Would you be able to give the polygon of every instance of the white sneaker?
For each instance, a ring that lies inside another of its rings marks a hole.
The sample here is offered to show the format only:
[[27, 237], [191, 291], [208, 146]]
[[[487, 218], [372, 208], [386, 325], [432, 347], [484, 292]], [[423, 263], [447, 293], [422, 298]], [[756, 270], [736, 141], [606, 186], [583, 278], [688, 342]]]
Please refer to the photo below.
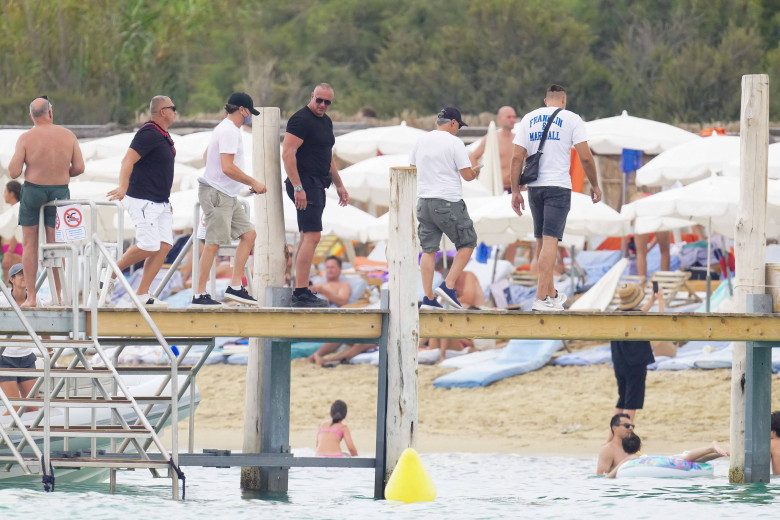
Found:
[[566, 294], [560, 292], [556, 290], [556, 295], [553, 299], [554, 302], [562, 308], [568, 299]]
[[548, 296], [544, 299], [535, 298], [532, 306], [532, 310], [536, 311], [559, 312], [563, 310], [563, 307], [556, 303], [552, 298]]
[[145, 307], [168, 308], [169, 304], [166, 302], [160, 300], [150, 294], [146, 294], [142, 295], [138, 295], [138, 297], [142, 303]]
[[108, 307], [113, 306], [111, 299], [112, 294], [114, 290], [116, 282], [116, 278], [110, 278], [110, 273], [107, 281], [101, 282], [100, 295], [98, 302], [98, 307]]

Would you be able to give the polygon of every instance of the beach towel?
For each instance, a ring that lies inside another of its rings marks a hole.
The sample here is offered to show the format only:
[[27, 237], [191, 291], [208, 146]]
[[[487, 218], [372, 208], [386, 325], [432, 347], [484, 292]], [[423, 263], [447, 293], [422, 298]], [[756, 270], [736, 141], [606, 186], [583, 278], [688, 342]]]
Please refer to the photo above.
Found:
[[436, 387], [443, 388], [487, 386], [502, 379], [536, 370], [548, 363], [552, 356], [564, 344], [559, 340], [524, 340], [516, 339], [509, 342], [496, 358], [475, 364], [437, 378], [433, 383]]
[[695, 363], [701, 360], [705, 360], [710, 357], [712, 353], [723, 349], [729, 346], [731, 342], [725, 341], [692, 341], [679, 348], [675, 357], [659, 360], [647, 367], [652, 370], [684, 370], [696, 368]]
[[609, 344], [593, 347], [593, 348], [570, 353], [563, 354], [555, 358], [552, 363], [553, 365], [566, 366], [583, 366], [608, 363], [611, 363], [611, 349]]

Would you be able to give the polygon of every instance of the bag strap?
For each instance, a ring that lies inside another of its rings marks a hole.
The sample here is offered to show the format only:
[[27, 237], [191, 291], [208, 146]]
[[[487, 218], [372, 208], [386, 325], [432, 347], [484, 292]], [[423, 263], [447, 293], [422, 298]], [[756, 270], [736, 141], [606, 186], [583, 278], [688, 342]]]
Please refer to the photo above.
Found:
[[544, 128], [542, 136], [540, 142], [539, 147], [536, 153], [541, 153], [549, 131], [551, 125], [557, 115], [563, 108], [557, 108], [552, 114], [549, 118]]

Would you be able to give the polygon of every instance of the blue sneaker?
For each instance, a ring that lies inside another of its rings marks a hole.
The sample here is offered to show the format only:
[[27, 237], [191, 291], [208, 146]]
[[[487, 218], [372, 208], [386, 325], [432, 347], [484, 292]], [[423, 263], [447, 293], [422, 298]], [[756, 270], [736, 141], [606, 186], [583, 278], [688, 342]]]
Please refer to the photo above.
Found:
[[458, 309], [462, 309], [463, 308], [456, 296], [456, 293], [454, 289], [450, 289], [446, 287], [446, 283], [442, 282], [440, 286], [435, 290], [435, 293], [440, 296], [443, 300], [452, 306]]
[[428, 299], [425, 295], [419, 309], [443, 309], [442, 305], [435, 299]]

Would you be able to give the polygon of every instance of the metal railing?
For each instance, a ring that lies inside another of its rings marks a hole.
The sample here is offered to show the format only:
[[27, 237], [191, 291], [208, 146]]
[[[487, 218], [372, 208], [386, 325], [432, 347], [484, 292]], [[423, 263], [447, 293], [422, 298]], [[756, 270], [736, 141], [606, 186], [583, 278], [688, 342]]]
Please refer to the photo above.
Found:
[[[40, 450], [22, 421], [20, 415], [0, 387], [0, 398], [5, 406], [7, 411], [24, 439], [31, 447], [35, 456], [39, 459], [42, 472], [45, 476], [47, 469], [47, 464], [50, 460], [51, 446], [50, 442], [51, 424], [50, 394], [51, 388], [50, 358], [48, 350], [44, 347], [35, 331], [26, 318], [17, 302], [4, 282], [0, 280], [0, 290], [6, 298], [35, 345], [44, 361], [43, 395], [43, 408], [41, 412], [44, 423], [44, 434], [43, 451]], [[3, 426], [0, 423], [0, 435], [25, 474], [32, 474], [21, 453], [13, 443]], [[32, 388], [30, 394], [34, 395], [36, 389]], [[24, 411], [24, 405], [21, 405], [19, 412]]]

